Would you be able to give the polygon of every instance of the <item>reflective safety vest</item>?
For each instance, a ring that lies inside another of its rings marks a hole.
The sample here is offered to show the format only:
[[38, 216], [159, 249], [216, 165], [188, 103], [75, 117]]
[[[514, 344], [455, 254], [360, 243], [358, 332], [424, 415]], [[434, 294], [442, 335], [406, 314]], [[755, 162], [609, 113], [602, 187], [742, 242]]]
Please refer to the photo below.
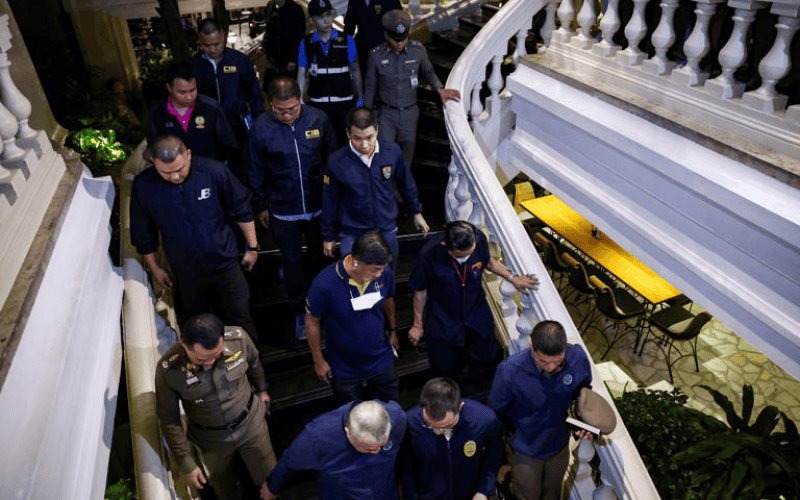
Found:
[[327, 55], [323, 52], [323, 44], [318, 40], [314, 40], [314, 33], [306, 35], [304, 43], [307, 58], [309, 79], [308, 92], [311, 102], [335, 102], [348, 101], [353, 99], [351, 76], [349, 70], [347, 37], [342, 33], [337, 33], [335, 38], [331, 37], [328, 42], [329, 45]]

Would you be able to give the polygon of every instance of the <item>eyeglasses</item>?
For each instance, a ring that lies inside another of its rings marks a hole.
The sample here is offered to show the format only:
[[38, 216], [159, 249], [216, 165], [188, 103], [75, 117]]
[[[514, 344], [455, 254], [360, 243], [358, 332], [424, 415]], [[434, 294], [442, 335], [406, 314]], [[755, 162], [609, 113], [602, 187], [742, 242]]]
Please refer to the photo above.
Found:
[[290, 116], [298, 111], [301, 105], [299, 102], [298, 103], [288, 108], [276, 108], [273, 104], [272, 109], [273, 113], [276, 115]]
[[452, 423], [447, 426], [437, 427], [431, 426], [423, 421], [422, 426], [427, 429], [431, 430], [435, 432], [441, 432], [452, 431], [459, 421], [460, 413], [455, 416], [455, 418]]

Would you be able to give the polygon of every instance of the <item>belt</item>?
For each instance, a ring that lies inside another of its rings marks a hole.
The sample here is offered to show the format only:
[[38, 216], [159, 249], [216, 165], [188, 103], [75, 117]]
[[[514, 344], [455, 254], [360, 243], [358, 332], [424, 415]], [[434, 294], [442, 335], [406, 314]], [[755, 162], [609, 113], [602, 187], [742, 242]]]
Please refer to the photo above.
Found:
[[380, 107], [383, 108], [387, 108], [395, 110], [401, 110], [399, 111], [410, 109], [416, 106], [417, 104], [415, 103], [407, 106], [401, 107], [393, 106], [385, 103], [381, 103]]
[[204, 426], [196, 425], [203, 430], [209, 431], [224, 430], [234, 430], [244, 421], [248, 414], [252, 406], [253, 401], [255, 396], [253, 395], [248, 402], [245, 408], [241, 411], [239, 415], [225, 425], [221, 426]]

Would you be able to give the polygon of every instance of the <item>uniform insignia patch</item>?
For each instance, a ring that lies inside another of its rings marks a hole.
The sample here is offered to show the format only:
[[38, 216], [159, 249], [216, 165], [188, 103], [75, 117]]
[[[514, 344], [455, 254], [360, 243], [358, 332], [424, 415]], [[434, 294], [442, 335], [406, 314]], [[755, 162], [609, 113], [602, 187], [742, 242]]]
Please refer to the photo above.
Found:
[[196, 128], [200, 129], [204, 128], [205, 124], [205, 118], [202, 116], [197, 116], [194, 121], [195, 121]]
[[330, 177], [327, 175], [323, 175], [323, 184], [328, 185], [330, 184]]
[[305, 138], [308, 139], [314, 139], [319, 138], [321, 134], [319, 129], [312, 129], [310, 130], [306, 130], [305, 133]]
[[233, 339], [234, 338], [240, 338], [241, 336], [241, 330], [238, 328], [234, 327], [228, 330], [225, 330], [224, 335], [225, 338]]
[[169, 366], [169, 362], [165, 360], [165, 361], [162, 362], [162, 368], [167, 369]]
[[573, 378], [571, 374], [566, 374], [563, 379], [563, 384], [565, 385], [569, 385], [573, 382]]
[[225, 363], [229, 363], [235, 361], [240, 357], [241, 353], [241, 351], [237, 351], [237, 352], [230, 356], [224, 360]]
[[393, 443], [390, 439], [382, 448], [383, 451], [387, 451], [391, 450], [393, 446]]
[[402, 24], [397, 24], [395, 28], [395, 32], [399, 34], [403, 34], [406, 30], [405, 26]]
[[391, 178], [392, 172], [392, 167], [391, 165], [381, 166], [381, 170], [383, 177], [387, 180]]
[[237, 72], [237, 68], [234, 64], [234, 66], [223, 66], [223, 72], [226, 73], [235, 73]]
[[464, 445], [464, 455], [469, 458], [475, 455], [477, 449], [477, 445], [475, 441], [473, 440], [468, 440]]
[[378, 3], [374, 5], [374, 10], [377, 15], [380, 15], [382, 10], [382, 5]]
[[230, 364], [226, 365], [226, 371], [230, 371], [242, 364], [243, 364], [245, 360], [241, 358]]
[[197, 384], [200, 382], [198, 377], [194, 376], [190, 378], [187, 378], [186, 381], [186, 386], [188, 387], [192, 387], [192, 386]]

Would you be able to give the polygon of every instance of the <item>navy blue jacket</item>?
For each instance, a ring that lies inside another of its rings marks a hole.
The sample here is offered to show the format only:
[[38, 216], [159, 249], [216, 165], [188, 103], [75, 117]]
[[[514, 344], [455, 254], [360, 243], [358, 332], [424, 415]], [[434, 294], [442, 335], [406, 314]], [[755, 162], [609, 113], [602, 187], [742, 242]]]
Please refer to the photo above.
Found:
[[166, 101], [161, 102], [151, 109], [148, 120], [147, 141], [151, 144], [158, 136], [167, 134], [179, 137], [193, 154], [221, 161], [233, 161], [236, 157], [235, 152], [238, 148], [235, 137], [229, 124], [224, 111], [217, 102], [206, 96], [198, 95], [189, 122], [188, 129], [185, 133], [177, 118], [168, 112]]
[[303, 105], [298, 119], [293, 126], [280, 122], [271, 111], [262, 114], [255, 122], [250, 137], [250, 183], [255, 195], [254, 207], [257, 213], [269, 208], [271, 213], [282, 215], [296, 215], [315, 212], [321, 209], [323, 171], [328, 155], [336, 149], [336, 136], [326, 114], [318, 109]]
[[385, 41], [382, 17], [388, 11], [403, 8], [399, 0], [370, 0], [368, 7], [363, 0], [349, 0], [344, 20], [344, 30], [346, 34], [354, 35], [357, 27], [358, 31], [355, 39], [362, 65], [366, 63], [366, 57], [371, 49]]
[[171, 269], [178, 275], [184, 274], [201, 275], [221, 271], [238, 264], [239, 248], [232, 223], [253, 221], [248, 192], [223, 163], [193, 155], [189, 175], [182, 184], [174, 184], [162, 179], [154, 167], [148, 168], [136, 176], [133, 183], [130, 203], [131, 241], [141, 255], [157, 251], [160, 235]]
[[444, 235], [434, 238], [423, 247], [409, 281], [409, 287], [414, 291], [427, 290], [426, 313], [424, 329], [427, 338], [463, 347], [465, 340], [465, 330], [467, 326], [484, 338], [494, 335], [494, 322], [482, 286], [482, 275], [491, 258], [487, 241], [482, 232], [477, 230], [476, 248], [464, 264], [459, 264], [450, 256], [446, 247], [442, 244]]
[[570, 344], [566, 348], [563, 369], [552, 376], [542, 373], [535, 364], [530, 348], [510, 356], [498, 366], [487, 403], [499, 416], [508, 418], [515, 428], [512, 444], [514, 451], [536, 459], [547, 460], [563, 449], [568, 443], [570, 430], [565, 421], [570, 403], [576, 399], [581, 388], [590, 387], [592, 378], [589, 361], [582, 347]]
[[338, 222], [342, 233], [353, 236], [358, 236], [370, 230], [377, 230], [383, 232], [395, 229], [398, 209], [392, 186], [395, 182], [402, 197], [414, 214], [421, 213], [422, 208], [418, 200], [416, 185], [410, 171], [405, 165], [400, 147], [396, 144], [379, 140], [379, 151], [374, 154], [370, 168], [352, 151], [349, 142], [330, 156], [323, 185], [322, 235], [326, 241], [334, 241], [336, 237], [336, 227]]
[[449, 441], [442, 435], [436, 435], [431, 429], [423, 427], [422, 409], [418, 404], [407, 411], [408, 430], [402, 449], [403, 462], [402, 479], [404, 499], [471, 500], [477, 492], [490, 496], [494, 492], [497, 475], [501, 462], [503, 447], [501, 436], [502, 426], [492, 410], [477, 401], [465, 399], [459, 418]]
[[406, 415], [396, 402], [380, 402], [389, 414], [391, 422], [390, 439], [378, 454], [366, 454], [356, 451], [349, 442], [344, 431], [351, 408], [358, 403], [352, 402], [318, 417], [309, 423], [283, 454], [268, 480], [268, 487], [272, 493], [278, 494], [285, 486], [294, 472], [311, 470], [320, 472], [320, 500], [345, 499], [373, 499], [388, 500], [397, 498], [395, 464], [406, 427]]
[[223, 51], [222, 57], [217, 63], [215, 72], [213, 63], [201, 52], [194, 55], [190, 60], [196, 76], [198, 92], [219, 102], [225, 111], [231, 126], [236, 129], [244, 117], [250, 114], [253, 120], [265, 111], [263, 95], [253, 66], [246, 55], [236, 50], [226, 47]]

